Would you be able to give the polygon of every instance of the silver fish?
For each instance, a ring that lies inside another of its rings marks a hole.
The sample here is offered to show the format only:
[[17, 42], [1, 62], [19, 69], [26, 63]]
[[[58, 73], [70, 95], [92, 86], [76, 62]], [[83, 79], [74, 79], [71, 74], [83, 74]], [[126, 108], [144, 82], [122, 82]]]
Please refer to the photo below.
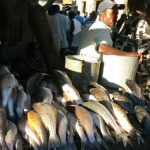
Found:
[[42, 81], [43, 80], [45, 80], [43, 79], [49, 75], [45, 73], [36, 73], [34, 74], [29, 78], [27, 82], [26, 89], [27, 93], [31, 96], [33, 95], [36, 89], [40, 84]]
[[9, 68], [7, 66], [3, 65], [1, 66], [0, 67], [0, 75], [8, 73], [10, 73]]
[[5, 73], [7, 74], [2, 74], [4, 75], [0, 76], [0, 87], [2, 99], [2, 107], [4, 108], [8, 107], [7, 106], [8, 101], [13, 89], [15, 88], [17, 84], [18, 84], [16, 79], [15, 79], [14, 75], [10, 73]]
[[97, 102], [86, 102], [82, 104], [84, 107], [88, 108], [98, 114], [104, 119], [106, 123], [112, 127], [116, 133], [116, 135], [122, 134], [121, 133], [121, 131], [113, 116], [112, 115], [105, 106]]
[[13, 122], [9, 121], [7, 121], [7, 125], [8, 123], [7, 128], [8, 126], [7, 132], [5, 137], [5, 141], [9, 149], [10, 150], [14, 150], [15, 142], [15, 140], [17, 136], [18, 131], [17, 127]]
[[27, 104], [28, 98], [28, 97], [24, 90], [22, 89], [24, 88], [17, 87], [16, 103], [16, 109], [15, 107], [16, 111], [16, 112], [19, 118], [21, 118], [23, 116], [26, 103], [25, 105], [26, 102]]
[[101, 103], [110, 111], [113, 116], [114, 116], [113, 108], [112, 108], [109, 95], [104, 91], [99, 88], [91, 88], [90, 91], [91, 94], [94, 95], [95, 98]]
[[128, 93], [130, 93], [130, 96], [134, 99], [136, 104], [139, 105], [137, 104], [144, 105], [145, 103], [145, 98], [143, 94], [142, 93], [141, 89], [136, 82], [135, 82], [131, 80], [127, 80], [126, 83], [126, 87], [125, 88]]
[[7, 122], [6, 113], [5, 109], [0, 109], [0, 144], [1, 150], [6, 150], [7, 148], [7, 146], [5, 142], [5, 137], [7, 130]]
[[50, 104], [51, 104], [53, 100], [53, 95], [50, 89], [45, 87], [40, 87], [42, 86], [38, 87], [35, 91], [35, 93], [33, 97], [34, 97], [36, 103], [37, 102], [43, 102], [41, 101], [46, 102]]
[[145, 134], [150, 134], [150, 116], [146, 110], [146, 109], [140, 106], [138, 106], [136, 105], [134, 109], [135, 114], [144, 131]]
[[138, 144], [143, 143], [145, 142], [143, 138], [141, 137], [140, 132], [135, 129], [132, 125], [125, 112], [119, 105], [113, 102], [112, 103], [112, 107], [113, 105], [114, 112], [118, 121], [118, 122], [124, 130], [128, 133], [129, 133], [132, 138], [137, 139], [138, 143]]
[[16, 87], [13, 88], [8, 100], [8, 106], [7, 106], [9, 118], [12, 120], [15, 120], [16, 118], [15, 109], [16, 95]]
[[128, 112], [131, 113], [133, 113], [134, 109], [133, 111], [133, 105], [131, 100], [124, 94], [120, 91], [116, 92], [113, 93], [113, 98], [114, 102], [116, 102], [118, 104], [124, 109]]

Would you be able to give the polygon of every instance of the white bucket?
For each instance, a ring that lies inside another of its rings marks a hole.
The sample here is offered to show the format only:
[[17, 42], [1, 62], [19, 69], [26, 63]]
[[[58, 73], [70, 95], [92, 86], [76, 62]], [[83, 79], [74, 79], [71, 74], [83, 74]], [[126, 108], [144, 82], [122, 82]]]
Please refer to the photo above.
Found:
[[133, 80], [134, 82], [138, 64], [138, 58], [136, 57], [121, 56], [111, 55], [103, 55], [103, 66], [101, 63], [101, 75], [99, 80], [100, 84], [105, 85], [103, 86], [114, 88], [125, 87], [125, 83], [127, 79]]
[[72, 82], [75, 87], [82, 92], [85, 91], [86, 91], [90, 81], [94, 81], [98, 82], [99, 75], [100, 63], [100, 61], [96, 60], [98, 59], [83, 56], [79, 55], [69, 55], [65, 57], [65, 67], [66, 71]]

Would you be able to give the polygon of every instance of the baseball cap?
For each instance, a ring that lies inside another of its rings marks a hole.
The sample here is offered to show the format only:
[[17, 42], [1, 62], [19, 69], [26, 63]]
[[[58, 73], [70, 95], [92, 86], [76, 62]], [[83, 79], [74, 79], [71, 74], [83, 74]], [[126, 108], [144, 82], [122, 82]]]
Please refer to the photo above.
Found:
[[103, 0], [99, 5], [97, 11], [98, 15], [99, 14], [104, 11], [104, 10], [109, 9], [116, 7], [118, 9], [124, 9], [125, 7], [125, 5], [123, 4], [118, 4], [113, 1], [109, 0]]

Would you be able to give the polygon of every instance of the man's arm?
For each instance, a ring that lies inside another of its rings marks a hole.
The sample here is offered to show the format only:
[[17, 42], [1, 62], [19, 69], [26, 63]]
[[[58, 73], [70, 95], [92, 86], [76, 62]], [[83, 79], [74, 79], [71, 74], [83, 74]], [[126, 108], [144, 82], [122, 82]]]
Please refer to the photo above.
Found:
[[100, 46], [99, 44], [98, 51], [99, 53], [105, 55], [113, 55], [124, 56], [139, 57], [139, 62], [141, 62], [143, 58], [143, 55], [141, 53], [133, 52], [127, 52], [121, 51], [106, 44], [101, 44]]

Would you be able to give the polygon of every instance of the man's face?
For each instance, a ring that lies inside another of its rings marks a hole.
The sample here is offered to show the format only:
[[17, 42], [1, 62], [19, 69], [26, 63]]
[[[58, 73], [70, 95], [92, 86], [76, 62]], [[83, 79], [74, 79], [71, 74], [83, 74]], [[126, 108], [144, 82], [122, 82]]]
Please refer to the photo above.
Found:
[[103, 12], [102, 12], [101, 16], [102, 15], [101, 21], [103, 21], [107, 26], [112, 27], [114, 24], [115, 26], [115, 24], [117, 20], [118, 11], [117, 8], [113, 8], [115, 9], [107, 9]]

